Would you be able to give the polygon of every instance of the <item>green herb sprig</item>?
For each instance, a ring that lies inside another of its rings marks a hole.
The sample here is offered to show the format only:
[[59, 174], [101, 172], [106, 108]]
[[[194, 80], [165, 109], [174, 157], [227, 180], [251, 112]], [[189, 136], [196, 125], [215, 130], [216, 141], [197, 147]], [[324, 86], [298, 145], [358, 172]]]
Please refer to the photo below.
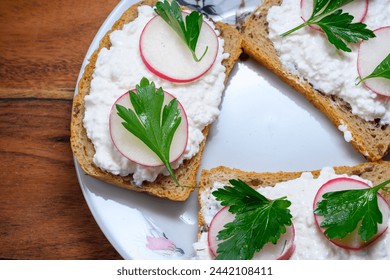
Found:
[[330, 43], [334, 45], [338, 49], [348, 52], [352, 52], [346, 43], [357, 43], [360, 39], [365, 40], [375, 37], [375, 33], [367, 28], [366, 24], [362, 23], [352, 23], [354, 17], [348, 13], [344, 13], [340, 8], [345, 5], [353, 1], [354, 0], [313, 0], [313, 11], [311, 16], [307, 21], [296, 27], [280, 35], [284, 37], [308, 25], [317, 25], [324, 31]]
[[118, 115], [123, 119], [122, 125], [131, 133], [142, 141], [159, 157], [171, 176], [175, 183], [180, 186], [170, 164], [170, 147], [175, 133], [181, 122], [180, 111], [178, 104], [177, 99], [172, 99], [168, 104], [163, 107], [164, 97], [164, 93], [161, 87], [157, 89], [154, 83], [145, 78], [142, 78], [139, 85], [136, 86], [136, 92], [131, 91], [129, 92], [131, 104], [133, 105], [134, 111], [121, 105], [117, 104], [116, 107]]
[[222, 241], [218, 246], [216, 259], [242, 259], [252, 259], [254, 254], [262, 249], [264, 245], [270, 242], [275, 244], [282, 234], [286, 232], [286, 227], [292, 224], [292, 216], [288, 207], [292, 204], [285, 197], [279, 198], [271, 201], [253, 189], [244, 182], [240, 180], [229, 180], [231, 186], [226, 186], [213, 192], [217, 200], [221, 201], [221, 205], [225, 206], [229, 206], [229, 211], [235, 215], [234, 221], [225, 225], [224, 229], [219, 232], [217, 238]]
[[197, 62], [201, 61], [203, 57], [204, 57], [208, 50], [208, 45], [200, 58], [197, 57], [195, 51], [203, 21], [203, 15], [195, 11], [191, 12], [190, 14], [185, 17], [185, 22], [184, 24], [182, 13], [180, 7], [175, 0], [173, 0], [171, 4], [166, 0], [163, 2], [157, 2], [155, 9], [156, 13], [174, 30], [185, 43], [188, 47], [191, 52], [194, 59]]
[[377, 66], [371, 74], [363, 78], [358, 78], [358, 82], [357, 85], [358, 85], [368, 79], [373, 78], [380, 78], [378, 77], [390, 79], [390, 52], [385, 59]]
[[342, 239], [357, 228], [360, 221], [361, 223], [358, 232], [363, 241], [368, 241], [378, 232], [378, 224], [382, 224], [382, 214], [379, 208], [377, 198], [377, 192], [381, 189], [390, 190], [390, 188], [383, 188], [388, 184], [390, 184], [390, 179], [375, 187], [358, 190], [348, 190], [325, 193], [323, 196], [324, 199], [318, 203], [314, 212], [316, 214], [325, 218], [320, 225], [321, 227], [326, 229], [324, 233], [327, 236], [331, 239], [337, 238]]

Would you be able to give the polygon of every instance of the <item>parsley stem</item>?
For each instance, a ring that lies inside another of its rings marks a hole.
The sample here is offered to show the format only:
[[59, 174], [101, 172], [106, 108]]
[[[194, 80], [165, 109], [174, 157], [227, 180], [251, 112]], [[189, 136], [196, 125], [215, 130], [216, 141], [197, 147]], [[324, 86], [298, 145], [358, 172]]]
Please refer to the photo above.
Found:
[[363, 82], [364, 82], [364, 81], [366, 78], [363, 79], [359, 77], [358, 76], [355, 80], [355, 86], [357, 86]]
[[376, 192], [383, 188], [383, 189], [387, 191], [390, 190], [390, 187], [384, 188], [386, 185], [390, 184], [390, 180], [388, 180], [378, 185], [373, 188]]
[[284, 37], [304, 27], [308, 25], [312, 24], [312, 22], [307, 21], [290, 30], [285, 32], [279, 36]]
[[181, 186], [175, 175], [175, 174], [172, 168], [169, 160], [169, 156], [166, 156], [162, 154], [157, 154], [157, 155], [163, 163], [170, 175], [172, 179], [176, 184], [179, 188]]
[[370, 75], [368, 76], [363, 78], [359, 77], [356, 78], [355, 82], [355, 86], [357, 86], [363, 82], [371, 78], [374, 78]]
[[200, 58], [198, 59], [196, 55], [195, 51], [192, 51], [192, 53], [193, 57], [196, 62], [200, 62], [203, 58], [207, 52], [208, 50], [208, 46], [206, 46], [206, 48], [204, 52]]
[[357, 86], [361, 83], [371, 78], [372, 78], [376, 77], [374, 76], [372, 74], [363, 78], [359, 77], [357, 77], [355, 81], [355, 85]]
[[171, 177], [176, 184], [177, 186], [181, 186], [177, 179], [173, 170], [171, 167], [171, 166], [168, 161], [166, 164], [164, 161], [164, 164], [168, 171]]

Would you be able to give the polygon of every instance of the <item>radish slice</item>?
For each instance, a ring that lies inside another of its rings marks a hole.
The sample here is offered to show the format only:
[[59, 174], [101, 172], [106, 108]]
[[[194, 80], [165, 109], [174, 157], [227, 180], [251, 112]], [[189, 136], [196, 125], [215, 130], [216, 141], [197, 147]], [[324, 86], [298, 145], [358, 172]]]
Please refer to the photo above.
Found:
[[[348, 13], [354, 17], [353, 22], [363, 22], [367, 14], [368, 6], [368, 0], [355, 0], [346, 5], [341, 8], [343, 11]], [[313, 11], [313, 1], [311, 0], [301, 0], [300, 6], [301, 8], [301, 18], [305, 21], [310, 18], [311, 15]], [[314, 25], [310, 25], [310, 27], [316, 30], [320, 30], [322, 31], [318, 26]]]
[[[289, 226], [291, 227], [286, 227], [286, 233], [282, 234], [276, 244], [268, 243], [258, 252], [254, 254], [253, 259], [256, 260], [271, 260], [275, 259], [280, 260], [285, 260], [289, 259], [292, 255], [295, 249], [294, 240], [295, 234], [295, 230], [293, 225]], [[210, 224], [208, 235], [208, 243], [210, 252], [214, 258], [217, 256], [217, 251], [218, 245], [221, 241], [217, 239], [218, 232], [223, 229], [225, 224], [233, 221], [235, 216], [230, 212], [228, 207], [224, 207], [215, 215]]]
[[[122, 155], [128, 159], [141, 165], [152, 167], [162, 166], [163, 164], [156, 154], [144, 143], [130, 132], [122, 125], [123, 119], [118, 116], [116, 108], [116, 103], [128, 108], [135, 110], [130, 100], [129, 91], [118, 98], [112, 107], [110, 114], [109, 124], [110, 134], [114, 145]], [[176, 131], [172, 141], [170, 152], [170, 162], [176, 161], [184, 152], [187, 144], [188, 134], [188, 121], [183, 107], [178, 101], [182, 119], [180, 124]], [[164, 105], [168, 104], [174, 97], [170, 94], [164, 91]]]
[[[362, 41], [359, 47], [357, 64], [358, 72], [361, 79], [371, 74], [374, 70], [387, 56], [390, 52], [390, 26], [388, 26], [373, 30], [376, 37], [366, 41]], [[365, 86], [372, 91], [377, 94], [385, 96], [390, 97], [390, 79], [382, 78], [372, 78], [364, 81]]]
[[200, 62], [196, 62], [187, 46], [183, 41], [160, 16], [154, 16], [147, 24], [143, 30], [141, 36], [139, 46], [142, 60], [148, 69], [153, 73], [162, 78], [171, 82], [183, 83], [193, 81], [199, 78], [203, 75], [211, 68], [215, 61], [217, 56], [219, 45], [217, 36], [213, 28], [203, 20], [203, 22], [196, 49], [196, 54], [199, 59], [208, 46], [208, 51]]
[[[382, 196], [378, 193], [378, 202], [379, 208], [383, 216], [383, 223], [378, 225], [378, 231], [376, 235], [370, 240], [366, 242], [362, 240], [358, 233], [358, 227], [352, 232], [343, 239], [330, 239], [327, 237], [331, 242], [338, 246], [346, 249], [355, 250], [359, 250], [365, 247], [374, 241], [379, 237], [387, 230], [388, 226], [385, 222], [389, 219], [390, 211], [390, 207]], [[336, 178], [329, 181], [322, 186], [318, 191], [314, 199], [313, 205], [313, 209], [315, 209], [318, 203], [323, 199], [322, 197], [325, 193], [330, 192], [345, 190], [360, 189], [370, 188], [370, 186], [365, 183], [361, 181], [350, 178]], [[314, 214], [315, 219], [318, 227], [323, 234], [325, 229], [320, 227], [321, 222], [324, 220], [323, 216], [319, 216]]]

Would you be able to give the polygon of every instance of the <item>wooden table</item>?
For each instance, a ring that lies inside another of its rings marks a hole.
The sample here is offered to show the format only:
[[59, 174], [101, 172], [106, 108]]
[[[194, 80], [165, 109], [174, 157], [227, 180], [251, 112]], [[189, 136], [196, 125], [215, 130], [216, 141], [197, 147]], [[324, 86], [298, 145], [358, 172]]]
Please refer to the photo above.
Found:
[[69, 141], [71, 108], [75, 85], [82, 62], [89, 46], [97, 31], [119, 0], [69, 0], [65, 1], [53, 0], [48, 1], [28, 0], [0, 0], [0, 187], [0, 259], [117, 259], [121, 258], [107, 240], [97, 225], [83, 197], [76, 175]]

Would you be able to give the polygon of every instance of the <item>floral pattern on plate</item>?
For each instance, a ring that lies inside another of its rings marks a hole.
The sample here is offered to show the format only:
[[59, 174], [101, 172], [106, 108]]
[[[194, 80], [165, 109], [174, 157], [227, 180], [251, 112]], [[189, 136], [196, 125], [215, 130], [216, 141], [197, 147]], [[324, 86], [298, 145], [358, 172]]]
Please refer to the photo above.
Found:
[[247, 16], [258, 6], [264, 1], [260, 0], [238, 0], [234, 1], [230, 0], [176, 0], [180, 5], [185, 6], [193, 10], [198, 11], [206, 16], [214, 19], [223, 21], [227, 23], [241, 25]]
[[181, 256], [185, 254], [184, 250], [176, 246], [175, 243], [168, 239], [164, 232], [155, 225], [149, 218], [145, 217], [145, 221], [146, 220], [149, 227], [149, 232], [146, 236], [146, 248], [160, 255], [168, 257], [173, 256]]

